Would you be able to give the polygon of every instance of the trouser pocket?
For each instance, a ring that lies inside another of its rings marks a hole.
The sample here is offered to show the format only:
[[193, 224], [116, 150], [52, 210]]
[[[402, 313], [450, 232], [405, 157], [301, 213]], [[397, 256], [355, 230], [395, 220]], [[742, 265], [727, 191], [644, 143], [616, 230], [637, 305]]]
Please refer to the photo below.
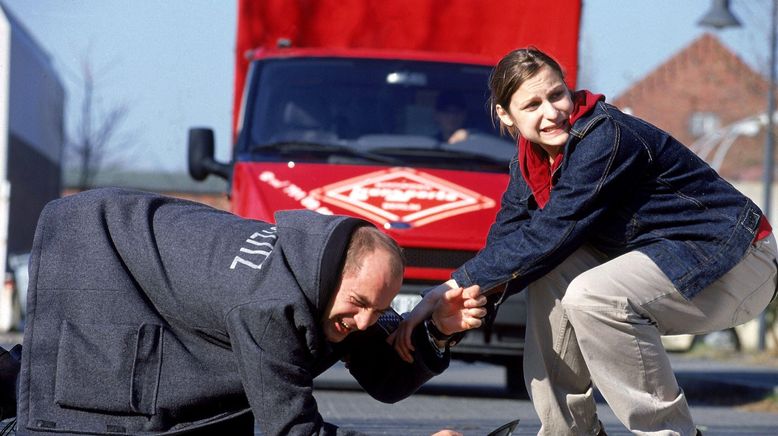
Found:
[[62, 407], [145, 415], [155, 415], [161, 360], [163, 329], [160, 325], [144, 324], [138, 326], [116, 325], [78, 324], [64, 321], [58, 349], [55, 390], [55, 403]]

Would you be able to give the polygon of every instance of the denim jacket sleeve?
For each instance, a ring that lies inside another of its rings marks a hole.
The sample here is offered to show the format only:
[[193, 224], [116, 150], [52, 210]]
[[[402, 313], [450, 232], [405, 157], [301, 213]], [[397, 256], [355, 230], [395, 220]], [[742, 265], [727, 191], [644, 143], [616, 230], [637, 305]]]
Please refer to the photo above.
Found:
[[612, 202], [617, 201], [622, 192], [628, 192], [631, 182], [644, 173], [651, 160], [648, 149], [636, 133], [614, 121], [605, 110], [598, 110], [595, 115], [580, 120], [573, 126], [566, 146], [558, 180], [544, 209], [535, 211], [530, 218], [526, 218], [526, 211], [520, 207], [522, 186], [526, 186], [518, 172], [511, 171], [511, 183], [504, 195], [500, 211], [490, 232], [487, 244], [478, 254], [451, 275], [460, 286], [479, 285], [485, 292], [511, 280], [519, 281], [512, 289], [520, 290], [555, 267], [583, 243], [599, 218], [605, 214]]
[[513, 232], [517, 231], [530, 217], [528, 201], [532, 201], [532, 191], [523, 178], [520, 171], [518, 157], [514, 157], [509, 166], [509, 181], [501, 200], [501, 206], [487, 236], [487, 246]]

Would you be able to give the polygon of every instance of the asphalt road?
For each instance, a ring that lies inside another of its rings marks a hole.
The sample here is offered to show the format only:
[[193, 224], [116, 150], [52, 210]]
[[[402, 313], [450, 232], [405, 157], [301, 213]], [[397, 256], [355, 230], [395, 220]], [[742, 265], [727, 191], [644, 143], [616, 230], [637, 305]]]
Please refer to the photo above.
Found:
[[[466, 435], [482, 435], [513, 419], [520, 419], [520, 423], [513, 435], [535, 435], [540, 427], [540, 421], [527, 398], [515, 398], [507, 393], [503, 386], [504, 369], [484, 364], [467, 364], [455, 362], [444, 374], [434, 379], [413, 396], [394, 405], [383, 404], [362, 393], [343, 368], [334, 368], [317, 379], [316, 397], [325, 420], [342, 426], [376, 435], [428, 435], [442, 428], [451, 428], [462, 432]], [[778, 380], [778, 368], [765, 370], [701, 361], [675, 360], [679, 382], [686, 392], [696, 424], [706, 435], [778, 435], [778, 414], [747, 412], [738, 408], [764, 395], [768, 386]], [[598, 403], [598, 413], [609, 435], [630, 435], [601, 398]], [[750, 388], [734, 383], [723, 383], [738, 374], [754, 385]]]
[[[504, 368], [489, 365], [454, 362], [445, 373], [431, 381], [412, 397], [392, 405], [383, 404], [364, 394], [342, 366], [336, 366], [318, 378], [315, 383], [315, 396], [325, 420], [347, 428], [373, 435], [428, 435], [442, 428], [451, 428], [462, 432], [466, 435], [485, 435], [502, 424], [517, 418], [521, 421], [514, 435], [533, 435], [537, 433], [540, 423], [530, 401], [507, 392], [504, 387]], [[760, 399], [772, 392], [778, 394], [778, 368], [743, 365], [735, 363], [674, 357], [673, 362], [680, 383], [687, 395], [695, 422], [705, 435], [778, 435], [778, 413], [760, 413], [743, 411], [741, 405]], [[601, 398], [598, 404], [599, 414], [609, 435], [626, 435], [630, 434], [619, 422]], [[19, 336], [0, 335], [0, 345], [7, 347], [21, 340]]]

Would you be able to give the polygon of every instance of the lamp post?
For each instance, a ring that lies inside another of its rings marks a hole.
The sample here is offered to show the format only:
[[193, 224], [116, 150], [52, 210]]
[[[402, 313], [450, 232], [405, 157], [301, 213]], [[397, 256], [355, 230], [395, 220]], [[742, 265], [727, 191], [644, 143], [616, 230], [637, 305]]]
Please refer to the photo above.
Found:
[[707, 27], [712, 27], [716, 29], [723, 29], [729, 27], [740, 27], [741, 23], [740, 22], [729, 9], [729, 0], [712, 0], [711, 8], [698, 22], [699, 25]]
[[[771, 213], [772, 191], [774, 168], [774, 125], [776, 72], [775, 63], [776, 41], [776, 20], [778, 12], [778, 0], [773, 0], [770, 18], [769, 51], [768, 61], [769, 77], [767, 99], [767, 106], [766, 135], [764, 148], [763, 177], [763, 211], [769, 219]], [[712, 0], [711, 10], [699, 20], [699, 25], [721, 29], [728, 27], [740, 27], [740, 22], [729, 9], [729, 0]], [[764, 312], [759, 316], [758, 325], [758, 347], [761, 352], [765, 349], [766, 321]]]

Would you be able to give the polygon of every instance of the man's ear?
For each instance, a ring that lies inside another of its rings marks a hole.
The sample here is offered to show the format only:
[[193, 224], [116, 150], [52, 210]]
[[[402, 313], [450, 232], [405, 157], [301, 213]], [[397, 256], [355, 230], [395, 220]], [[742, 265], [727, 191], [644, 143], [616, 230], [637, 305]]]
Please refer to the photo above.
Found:
[[509, 127], [513, 127], [514, 123], [513, 119], [510, 115], [501, 105], [497, 104], [495, 107], [495, 110], [498, 117], [503, 124]]

